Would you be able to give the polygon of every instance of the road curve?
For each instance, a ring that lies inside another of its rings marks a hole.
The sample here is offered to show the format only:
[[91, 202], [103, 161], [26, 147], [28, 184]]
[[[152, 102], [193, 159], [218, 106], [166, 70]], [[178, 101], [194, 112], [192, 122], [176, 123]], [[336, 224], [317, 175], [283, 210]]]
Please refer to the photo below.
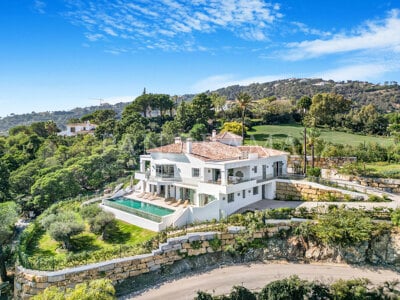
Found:
[[217, 295], [229, 293], [233, 285], [242, 285], [252, 290], [259, 290], [269, 282], [287, 277], [297, 274], [301, 279], [318, 280], [328, 283], [332, 282], [338, 279], [367, 278], [374, 284], [378, 284], [400, 278], [400, 273], [388, 270], [370, 267], [365, 268], [355, 267], [343, 264], [315, 264], [273, 263], [253, 263], [246, 265], [241, 265], [227, 266], [182, 278], [153, 287], [138, 295], [130, 295], [119, 298], [124, 300], [133, 299], [137, 300], [182, 299], [192, 299], [196, 296], [196, 292], [200, 290]]

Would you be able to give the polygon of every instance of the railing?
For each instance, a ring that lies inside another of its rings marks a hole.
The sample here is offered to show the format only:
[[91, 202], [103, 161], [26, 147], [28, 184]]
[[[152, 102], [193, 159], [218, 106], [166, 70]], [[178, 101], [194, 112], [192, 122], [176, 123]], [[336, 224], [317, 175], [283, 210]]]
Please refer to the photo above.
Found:
[[162, 221], [162, 217], [130, 207], [128, 207], [110, 200], [103, 200], [103, 204], [107, 206], [121, 210], [149, 220], [159, 223], [163, 222]]

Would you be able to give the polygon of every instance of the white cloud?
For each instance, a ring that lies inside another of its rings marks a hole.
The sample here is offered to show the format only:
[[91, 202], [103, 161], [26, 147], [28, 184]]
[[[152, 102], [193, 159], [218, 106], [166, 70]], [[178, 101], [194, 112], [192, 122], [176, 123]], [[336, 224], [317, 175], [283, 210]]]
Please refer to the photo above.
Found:
[[261, 83], [268, 82], [281, 79], [294, 77], [288, 74], [284, 75], [283, 74], [279, 75], [270, 75], [250, 77], [238, 79], [232, 74], [221, 74], [219, 75], [214, 75], [200, 80], [193, 84], [191, 88], [192, 92], [203, 92], [207, 90], [211, 90], [210, 91], [229, 86], [236, 85], [248, 85], [254, 83]]
[[305, 41], [288, 44], [289, 52], [285, 54], [285, 58], [289, 60], [295, 60], [332, 54], [356, 51], [374, 51], [383, 49], [387, 51], [393, 51], [398, 52], [400, 47], [400, 25], [399, 10], [392, 10], [386, 19], [378, 21], [369, 21], [362, 27], [354, 31], [356, 33], [348, 34], [339, 34], [332, 36], [332, 38], [324, 40], [319, 39], [310, 41]]
[[314, 35], [322, 37], [327, 37], [332, 35], [332, 33], [328, 31], [324, 31], [313, 28], [311, 28], [305, 24], [301, 22], [297, 22], [295, 21], [290, 23], [295, 26], [294, 32], [299, 31], [307, 35]]
[[322, 72], [316, 73], [310, 77], [322, 78], [328, 80], [342, 81], [343, 80], [354, 80], [369, 81], [379, 79], [382, 75], [386, 73], [394, 70], [393, 66], [390, 66], [383, 63], [372, 63], [368, 64], [351, 65], [340, 67], [335, 69], [327, 70]]
[[[194, 47], [185, 48], [185, 41], [194, 37], [194, 33], [210, 33], [219, 30], [224, 30], [247, 40], [263, 41], [267, 40], [271, 25], [282, 16], [279, 12], [281, 6], [260, 0], [162, 0], [158, 1], [138, 0], [134, 1], [122, 0], [101, 0], [95, 1], [67, 0], [69, 11], [64, 15], [74, 23], [85, 28], [88, 33], [86, 35], [91, 42], [98, 39], [100, 34], [106, 33], [110, 38], [121, 38], [132, 41], [137, 47], [157, 48], [159, 44], [162, 49], [190, 50]], [[158, 42], [161, 37], [164, 41], [162, 43]]]
[[36, 0], [34, 2], [34, 8], [38, 13], [43, 14], [45, 13], [45, 9], [47, 5], [46, 4], [44, 1]]

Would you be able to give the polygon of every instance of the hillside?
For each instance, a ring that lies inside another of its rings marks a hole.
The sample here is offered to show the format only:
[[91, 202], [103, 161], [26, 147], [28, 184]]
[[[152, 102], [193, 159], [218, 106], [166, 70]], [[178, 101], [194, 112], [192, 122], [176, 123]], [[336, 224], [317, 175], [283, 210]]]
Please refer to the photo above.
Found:
[[[336, 82], [332, 80], [327, 81], [320, 79], [287, 79], [263, 83], [256, 83], [245, 86], [235, 85], [212, 91], [227, 97], [227, 99], [233, 100], [239, 92], [246, 92], [250, 94], [254, 100], [272, 96], [276, 96], [277, 98], [298, 99], [305, 95], [313, 96], [318, 93], [335, 93], [343, 95], [346, 98], [353, 100], [354, 106], [358, 107], [372, 103], [382, 112], [391, 112], [400, 109], [400, 86], [395, 82], [386, 82], [382, 85], [365, 82], [357, 81]], [[17, 115], [11, 115], [0, 119], [0, 132], [5, 132], [10, 128], [19, 125], [27, 125], [34, 122], [54, 120], [60, 128], [64, 128], [68, 120], [72, 118], [79, 118], [98, 109], [114, 109], [119, 117], [123, 109], [128, 103], [119, 103], [114, 105], [107, 104], [100, 106], [94, 106], [82, 108], [78, 108], [68, 111], [61, 111], [33, 113]], [[181, 100], [190, 101], [195, 95], [193, 94], [187, 94], [179, 97], [180, 102]], [[207, 93], [212, 93], [208, 90]]]
[[229, 99], [234, 99], [239, 92], [246, 92], [250, 94], [254, 100], [272, 96], [276, 96], [277, 98], [298, 99], [304, 95], [312, 96], [318, 93], [335, 93], [343, 95], [345, 98], [353, 100], [355, 106], [360, 106], [372, 103], [382, 112], [391, 112], [400, 108], [400, 86], [395, 82], [387, 82], [383, 85], [374, 84], [366, 82], [356, 81], [336, 82], [332, 80], [327, 81], [320, 79], [286, 79], [263, 83], [256, 83], [245, 86], [234, 85], [216, 90], [217, 94], [224, 95]]
[[4, 132], [8, 131], [8, 129], [18, 125], [28, 125], [32, 123], [37, 122], [52, 120], [55, 122], [60, 129], [65, 129], [65, 125], [70, 119], [75, 118], [80, 118], [85, 115], [93, 112], [100, 109], [112, 109], [116, 111], [118, 118], [120, 117], [123, 110], [125, 106], [129, 104], [129, 102], [125, 103], [121, 102], [113, 105], [108, 104], [104, 104], [100, 106], [93, 106], [82, 108], [75, 108], [69, 111], [39, 112], [38, 113], [34, 112], [26, 114], [15, 115], [13, 114], [9, 116], [0, 119], [0, 132]]

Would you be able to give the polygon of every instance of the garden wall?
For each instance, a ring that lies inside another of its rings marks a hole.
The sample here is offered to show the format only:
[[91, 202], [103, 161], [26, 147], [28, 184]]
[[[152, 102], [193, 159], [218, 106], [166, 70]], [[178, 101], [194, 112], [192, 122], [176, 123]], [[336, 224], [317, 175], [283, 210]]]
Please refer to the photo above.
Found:
[[342, 201], [348, 199], [357, 199], [362, 200], [367, 198], [367, 196], [363, 194], [354, 192], [331, 188], [312, 182], [308, 183], [292, 181], [288, 180], [277, 180], [276, 185], [276, 199], [279, 200], [307, 201], [332, 201], [334, 198], [338, 201]]
[[[353, 163], [357, 162], [357, 157], [315, 157], [314, 160], [315, 167], [323, 169], [328, 169], [340, 167], [347, 163]], [[288, 159], [288, 173], [297, 173], [298, 170], [302, 171], [304, 164], [304, 156], [296, 155], [290, 155]], [[312, 160], [311, 156], [307, 156], [307, 164], [310, 168], [311, 164], [311, 160]]]
[[389, 193], [400, 193], [400, 179], [381, 178], [363, 177], [352, 175], [338, 174], [337, 170], [334, 169], [330, 170], [326, 170], [322, 173], [322, 177], [330, 179], [336, 179], [350, 181], [362, 185], [362, 186], [375, 188]]
[[309, 261], [344, 262], [361, 264], [366, 263], [387, 266], [400, 271], [400, 234], [395, 232], [387, 233], [355, 247], [341, 248], [330, 247], [304, 240], [292, 234], [294, 224], [282, 223], [272, 227], [264, 228], [251, 234], [246, 233], [246, 240], [263, 239], [264, 243], [261, 247], [240, 251], [229, 251], [228, 248], [235, 249], [238, 240], [243, 240], [243, 235], [238, 227], [230, 227], [227, 233], [210, 232], [188, 234], [184, 236], [170, 239], [156, 250], [149, 254], [112, 260], [85, 266], [50, 272], [30, 270], [17, 265], [14, 286], [14, 299], [27, 299], [43, 291], [46, 287], [53, 286], [64, 288], [72, 288], [77, 284], [85, 281], [102, 278], [108, 278], [112, 280], [119, 295], [135, 290], [139, 290], [145, 286], [151, 285], [160, 280], [190, 271], [203, 269], [208, 266], [216, 267], [222, 263], [242, 263], [246, 261], [280, 260], [285, 259], [291, 261]]

